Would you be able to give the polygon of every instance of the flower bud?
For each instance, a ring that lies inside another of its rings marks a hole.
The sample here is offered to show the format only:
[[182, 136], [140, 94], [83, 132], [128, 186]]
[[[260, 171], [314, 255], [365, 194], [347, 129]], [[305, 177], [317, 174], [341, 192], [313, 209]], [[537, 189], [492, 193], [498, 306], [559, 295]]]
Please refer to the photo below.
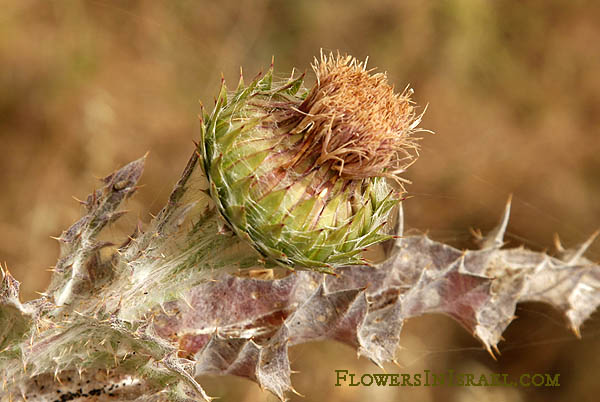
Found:
[[315, 61], [313, 66], [317, 83], [309, 90], [304, 89], [302, 76], [279, 83], [273, 83], [273, 67], [264, 75], [245, 85], [242, 78], [236, 90], [228, 95], [224, 82], [211, 115], [203, 114], [200, 151], [211, 194], [220, 213], [233, 231], [246, 240], [267, 259], [284, 266], [333, 273], [337, 266], [364, 263], [361, 253], [365, 248], [390, 238], [383, 230], [392, 208], [401, 201], [404, 180], [399, 176], [417, 157], [415, 140], [411, 137], [420, 121], [409, 98], [410, 90], [396, 95], [383, 73], [371, 74], [366, 65], [349, 56], [330, 55]]

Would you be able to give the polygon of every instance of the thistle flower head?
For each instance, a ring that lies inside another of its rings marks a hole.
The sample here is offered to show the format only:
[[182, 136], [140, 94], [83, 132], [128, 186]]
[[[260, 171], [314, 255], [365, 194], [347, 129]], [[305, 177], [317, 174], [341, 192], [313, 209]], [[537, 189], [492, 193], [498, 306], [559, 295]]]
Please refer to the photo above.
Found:
[[273, 66], [266, 74], [245, 85], [242, 78], [236, 90], [229, 95], [224, 83], [212, 114], [203, 116], [200, 149], [211, 195], [221, 214], [233, 231], [244, 238], [267, 259], [291, 268], [304, 268], [332, 273], [336, 266], [361, 263], [360, 253], [367, 247], [391, 237], [383, 231], [392, 207], [400, 202], [402, 186], [397, 190], [388, 180], [406, 181], [399, 176], [417, 157], [415, 140], [411, 137], [421, 119], [415, 113], [408, 91], [396, 94], [383, 73], [371, 74], [366, 65], [349, 56], [322, 55], [313, 65], [317, 82], [309, 91], [303, 88], [304, 76], [273, 84]]

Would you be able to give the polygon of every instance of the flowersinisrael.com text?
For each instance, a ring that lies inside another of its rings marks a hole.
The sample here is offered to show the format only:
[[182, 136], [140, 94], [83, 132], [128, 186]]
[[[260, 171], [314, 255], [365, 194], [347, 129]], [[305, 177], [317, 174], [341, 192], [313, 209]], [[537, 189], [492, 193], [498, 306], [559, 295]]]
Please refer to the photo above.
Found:
[[349, 386], [353, 387], [364, 386], [395, 386], [402, 387], [425, 386], [492, 386], [535, 387], [560, 387], [559, 374], [537, 373], [528, 373], [522, 374], [517, 378], [509, 378], [508, 374], [495, 373], [479, 374], [458, 372], [451, 370], [441, 373], [434, 373], [429, 370], [416, 373], [385, 373], [377, 374], [373, 373], [357, 374], [343, 370], [335, 370], [336, 376], [335, 386]]

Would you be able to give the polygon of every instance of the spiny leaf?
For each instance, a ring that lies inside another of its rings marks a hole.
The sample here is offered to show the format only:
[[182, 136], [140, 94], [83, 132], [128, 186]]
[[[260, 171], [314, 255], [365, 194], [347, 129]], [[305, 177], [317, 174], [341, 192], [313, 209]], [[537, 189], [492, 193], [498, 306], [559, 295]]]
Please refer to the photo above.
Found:
[[[204, 284], [189, 291], [190, 306], [175, 302], [166, 307], [171, 317], [166, 324], [157, 328], [163, 335], [176, 333], [180, 340], [186, 333], [201, 332], [215, 336], [198, 338], [190, 354], [196, 362], [196, 374], [234, 374], [252, 379], [279, 396], [290, 380], [274, 377], [257, 378], [256, 373], [266, 368], [259, 355], [267, 352], [285, 368], [288, 346], [323, 339], [334, 339], [357, 348], [359, 353], [369, 358], [379, 365], [392, 360], [399, 341], [403, 322], [407, 319], [429, 313], [442, 313], [450, 315], [476, 336], [489, 351], [495, 350], [504, 330], [513, 319], [517, 302], [534, 300], [547, 302], [564, 312], [573, 328], [578, 328], [600, 303], [600, 267], [596, 265], [571, 265], [541, 253], [520, 249], [489, 248], [464, 252], [422, 236], [413, 236], [397, 240], [396, 252], [391, 258], [375, 267], [355, 266], [338, 269], [338, 277], [325, 276], [312, 272], [301, 271], [282, 279], [267, 281], [245, 278], [221, 277], [217, 282]], [[249, 341], [255, 353], [248, 353]], [[213, 303], [219, 297], [219, 308]]]

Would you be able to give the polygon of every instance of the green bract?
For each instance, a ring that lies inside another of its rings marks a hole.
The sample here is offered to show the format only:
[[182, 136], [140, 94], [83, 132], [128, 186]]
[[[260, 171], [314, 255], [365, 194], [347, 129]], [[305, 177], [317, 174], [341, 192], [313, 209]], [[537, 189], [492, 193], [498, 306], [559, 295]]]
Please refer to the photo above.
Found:
[[[319, 83], [310, 91], [303, 88], [303, 76], [280, 83], [273, 83], [273, 67], [266, 74], [245, 85], [242, 78], [235, 92], [229, 93], [223, 83], [212, 114], [202, 114], [202, 137], [199, 145], [204, 171], [209, 181], [210, 193], [220, 213], [232, 230], [247, 241], [268, 260], [289, 268], [311, 269], [332, 274], [337, 266], [365, 263], [360, 254], [365, 248], [390, 238], [383, 230], [391, 210], [401, 199], [401, 194], [388, 183], [385, 169], [380, 169], [381, 175], [372, 177], [348, 176], [344, 170], [344, 155], [351, 155], [354, 159], [345, 159], [357, 170], [361, 167], [357, 162], [366, 152], [352, 148], [332, 150], [326, 148], [335, 132], [331, 126], [347, 129], [347, 119], [340, 122], [332, 114], [322, 113], [317, 116], [301, 109], [316, 103], [321, 107], [329, 98], [319, 95]], [[337, 64], [367, 74], [362, 64], [348, 64], [349, 58], [342, 64], [338, 56]], [[317, 134], [316, 129], [329, 131]], [[365, 169], [369, 167], [365, 157]], [[360, 141], [352, 140], [355, 146]]]

